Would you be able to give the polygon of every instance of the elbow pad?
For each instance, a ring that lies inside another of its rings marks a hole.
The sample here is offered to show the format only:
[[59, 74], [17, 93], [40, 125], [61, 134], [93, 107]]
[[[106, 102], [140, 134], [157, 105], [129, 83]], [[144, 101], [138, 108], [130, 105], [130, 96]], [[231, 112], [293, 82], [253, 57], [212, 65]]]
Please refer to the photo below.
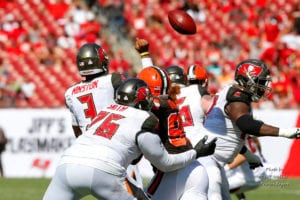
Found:
[[244, 133], [255, 135], [259, 135], [260, 129], [261, 127], [264, 123], [261, 121], [253, 119], [253, 116], [249, 115], [244, 115], [242, 116], [236, 120], [236, 124], [240, 130]]

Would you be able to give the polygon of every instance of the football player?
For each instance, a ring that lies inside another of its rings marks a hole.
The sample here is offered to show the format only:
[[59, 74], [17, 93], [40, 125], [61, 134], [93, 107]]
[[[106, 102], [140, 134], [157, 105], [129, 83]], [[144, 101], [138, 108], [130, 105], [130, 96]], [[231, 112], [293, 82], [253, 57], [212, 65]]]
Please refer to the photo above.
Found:
[[192, 144], [194, 144], [198, 141], [204, 136], [206, 131], [203, 130], [203, 123], [205, 119], [206, 114], [212, 106], [217, 96], [210, 95], [207, 91], [208, 81], [208, 77], [206, 72], [204, 68], [197, 64], [195, 65], [190, 65], [187, 70], [187, 73], [184, 72], [184, 69], [178, 66], [170, 66], [166, 68], [166, 72], [167, 71], [171, 79], [172, 83], [179, 85], [181, 88], [180, 93], [178, 96], [177, 103], [179, 107], [184, 129], [188, 138], [190, 139]]
[[[218, 97], [215, 104], [207, 116], [204, 123], [204, 127], [214, 134], [218, 139], [216, 143], [216, 149], [210, 160], [208, 161], [211, 171], [208, 173], [214, 177], [210, 178], [210, 188], [214, 190], [214, 199], [230, 199], [229, 188], [226, 176], [224, 170], [224, 165], [232, 162], [239, 152], [247, 157], [249, 150], [244, 146], [245, 142], [245, 133], [256, 136], [267, 136], [293, 138], [298, 138], [300, 135], [300, 128], [295, 128], [285, 129], [269, 125], [259, 120], [253, 119], [251, 103], [253, 102], [257, 102], [262, 98], [267, 96], [272, 89], [268, 86], [271, 80], [270, 72], [266, 64], [259, 60], [255, 59], [247, 59], [236, 65], [234, 80], [235, 78], [235, 83], [227, 86], [218, 93]], [[260, 160], [253, 161], [253, 163], [257, 162], [258, 166], [261, 165]]]
[[91, 195], [99, 199], [122, 200], [137, 199], [142, 200], [148, 198], [142, 190], [129, 183], [129, 187], [134, 196], [132, 196], [128, 193], [126, 188], [128, 181], [125, 175], [127, 166], [142, 154], [161, 172], [170, 172], [188, 166], [193, 165], [195, 159], [200, 156], [206, 151], [207, 145], [202, 141], [194, 148], [178, 154], [169, 154], [164, 147], [157, 132], [159, 125], [158, 119], [149, 111], [152, 107], [151, 96], [149, 88], [145, 82], [136, 78], [131, 78], [122, 83], [116, 92], [116, 103], [111, 104], [100, 110], [88, 126], [86, 131], [76, 139], [74, 143], [63, 153], [53, 178], [44, 195], [43, 200], [73, 200], [82, 198], [87, 195]]
[[[219, 128], [218, 134], [212, 134], [214, 138], [221, 136], [226, 138], [228, 142], [226, 143], [217, 142], [218, 153], [215, 153], [210, 157], [199, 158], [200, 162], [206, 167], [209, 177], [209, 199], [230, 199], [229, 188], [223, 167], [225, 163], [231, 163], [231, 162], [240, 152], [242, 155], [253, 168], [261, 166], [261, 159], [249, 151], [244, 145], [244, 140], [238, 140], [238, 142], [231, 139], [231, 134], [235, 135], [235, 130], [237, 135], [241, 134], [239, 128], [243, 128], [243, 130], [249, 130], [251, 123], [248, 127], [245, 119], [242, 124], [238, 124], [242, 127], [233, 127], [238, 129], [231, 129], [232, 126], [219, 126], [225, 123], [225, 119], [230, 121], [230, 117], [226, 115], [227, 112], [223, 110], [224, 116], [220, 115], [216, 119], [212, 119], [213, 123], [210, 130], [214, 132], [213, 127]], [[259, 79], [254, 75], [253, 79], [249, 80], [253, 74], [249, 75], [244, 69], [240, 69], [238, 64], [235, 79], [238, 84], [231, 85], [234, 88], [239, 88], [246, 98], [242, 99], [235, 99], [233, 98], [227, 103], [236, 105], [235, 101], [238, 102], [244, 103], [249, 110], [244, 111], [246, 115], [252, 116], [250, 102], [259, 100], [269, 89], [264, 86], [270, 82], [268, 81]], [[280, 136], [293, 138], [294, 137], [299, 137], [299, 128], [285, 129], [281, 129], [264, 124], [266, 125], [262, 126], [268, 130], [263, 129], [261, 135]], [[263, 66], [255, 72], [259, 74], [263, 77], [265, 76], [269, 78], [269, 73], [267, 68], [263, 63]], [[142, 56], [145, 57], [142, 61], [143, 65], [150, 65], [152, 61], [148, 54]], [[147, 41], [140, 41], [138, 45], [142, 45], [144, 52], [148, 47]], [[254, 122], [254, 124], [263, 124], [261, 121], [253, 120], [249, 122]], [[199, 92], [192, 92], [191, 94], [194, 99], [198, 99], [195, 95]], [[260, 63], [259, 60], [245, 60], [255, 63]], [[213, 105], [220, 101], [219, 97], [217, 96]], [[238, 146], [234, 152], [230, 152], [233, 146]], [[222, 113], [222, 106], [217, 110], [218, 114]], [[233, 156], [227, 160], [227, 158], [229, 151]], [[234, 97], [230, 92], [226, 97]], [[250, 131], [250, 134], [255, 135], [257, 132]], [[204, 119], [203, 116], [194, 119]], [[211, 136], [210, 132], [206, 132], [205, 134]], [[223, 100], [221, 101], [227, 100], [223, 94]], [[210, 117], [215, 117], [215, 114], [211, 114]], [[244, 77], [239, 76], [244, 72]], [[279, 131], [276, 133], [271, 132], [275, 130]], [[189, 73], [195, 71], [189, 69]], [[193, 110], [197, 110], [196, 106]], [[231, 112], [234, 113], [234, 108]], [[235, 108], [237, 110], [244, 110]], [[269, 130], [271, 133], [267, 134]], [[229, 105], [225, 103], [224, 105]]]
[[[191, 141], [194, 144], [206, 135], [211, 135], [203, 126], [206, 115], [213, 106], [216, 101], [217, 97], [210, 95], [207, 91], [208, 82], [208, 78], [207, 74], [205, 70], [202, 66], [198, 65], [189, 65], [187, 72], [187, 77], [182, 67], [176, 66], [170, 66], [166, 68], [166, 70], [170, 76], [172, 83], [176, 84], [181, 86], [181, 92], [179, 96], [177, 101], [180, 109], [180, 113], [183, 120], [183, 125], [187, 136]], [[209, 158], [199, 158], [199, 161], [202, 162], [207, 171], [209, 172], [208, 175], [211, 180], [209, 181], [210, 185], [208, 192], [208, 199], [214, 199], [215, 194], [217, 190], [212, 183], [214, 183], [213, 176], [214, 171], [210, 171], [215, 167], [207, 166], [205, 165], [210, 162], [203, 161], [203, 159], [207, 160]], [[247, 157], [238, 153], [236, 160], [242, 159], [244, 163], [248, 159], [252, 167], [257, 167], [261, 164], [259, 157], [255, 157], [255, 155], [252, 155], [250, 151], [247, 151]], [[234, 165], [241, 165], [243, 162], [235, 162]], [[246, 162], [244, 165], [249, 166]]]
[[116, 88], [120, 85], [122, 81], [122, 77], [120, 73], [112, 72], [114, 73], [109, 73], [109, 59], [105, 51], [101, 46], [94, 43], [86, 43], [80, 47], [76, 57], [76, 62], [79, 73], [84, 79], [68, 88], [65, 93], [65, 100], [67, 108], [69, 109], [72, 115], [72, 125], [74, 132], [75, 136], [77, 137], [84, 132], [86, 127], [102, 108], [114, 102], [114, 95]]
[[[76, 138], [83, 133], [87, 126], [97, 114], [100, 110], [109, 104], [114, 103], [114, 95], [116, 90], [123, 80], [122, 74], [115, 72], [109, 74], [109, 59], [105, 50], [100, 45], [93, 43], [86, 43], [80, 47], [76, 57], [76, 62], [79, 73], [84, 79], [68, 88], [65, 93], [65, 100], [67, 108], [69, 109], [72, 115], [72, 125]], [[131, 178], [139, 187], [143, 187], [142, 182], [142, 178], [136, 165], [131, 165], [128, 169], [128, 178]]]
[[[142, 58], [143, 68], [138, 74], [139, 78], [144, 80], [149, 85], [151, 93], [155, 96], [153, 101], [154, 103], [152, 111], [160, 120], [160, 130], [159, 128], [160, 137], [168, 152], [174, 154], [187, 151], [192, 148], [192, 145], [186, 136], [182, 125], [182, 121], [179, 112], [178, 106], [176, 102], [177, 96], [180, 92], [180, 87], [171, 85], [167, 72], [160, 68], [152, 65], [151, 60], [147, 58], [147, 52], [142, 52], [140, 47], [144, 47], [142, 43], [145, 41], [137, 39], [136, 48], [139, 51]], [[207, 199], [208, 179], [206, 171], [199, 162], [196, 161], [183, 169], [168, 173], [164, 173], [157, 169], [147, 189], [148, 194], [150, 195], [151, 199], [164, 199], [168, 200], [185, 199]], [[203, 154], [204, 157], [213, 153], [215, 140], [214, 140], [209, 143], [209, 151]], [[145, 64], [145, 58], [148, 59]], [[202, 139], [206, 140], [206, 136]]]

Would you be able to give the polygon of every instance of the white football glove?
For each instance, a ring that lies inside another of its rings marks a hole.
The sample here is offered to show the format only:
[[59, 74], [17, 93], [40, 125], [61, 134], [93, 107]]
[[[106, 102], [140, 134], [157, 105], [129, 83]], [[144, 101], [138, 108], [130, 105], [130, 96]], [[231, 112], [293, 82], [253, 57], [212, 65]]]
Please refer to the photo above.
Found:
[[280, 128], [279, 130], [279, 134], [277, 134], [281, 137], [292, 138], [300, 138], [300, 128], [296, 128], [284, 129]]

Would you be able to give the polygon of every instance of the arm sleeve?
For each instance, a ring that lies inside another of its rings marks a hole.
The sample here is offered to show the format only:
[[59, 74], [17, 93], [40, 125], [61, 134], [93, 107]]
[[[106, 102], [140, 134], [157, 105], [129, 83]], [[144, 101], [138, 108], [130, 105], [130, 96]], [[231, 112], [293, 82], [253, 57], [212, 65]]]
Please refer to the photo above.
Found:
[[141, 134], [140, 134], [137, 139], [138, 145], [143, 154], [145, 158], [151, 162], [155, 167], [164, 172], [168, 172], [183, 168], [190, 164], [196, 157], [196, 151], [194, 150], [190, 150], [183, 153], [177, 154], [169, 154], [164, 147], [158, 135], [149, 132], [145, 132]]
[[144, 57], [146, 58], [141, 58], [142, 66], [144, 68], [146, 68], [150, 66], [153, 66], [153, 63], [151, 58], [149, 57]]
[[243, 115], [236, 120], [236, 124], [241, 131], [245, 133], [247, 133], [253, 135], [259, 135], [260, 133], [260, 129], [261, 127], [264, 123], [261, 121], [253, 119], [253, 116], [251, 115], [246, 114], [244, 115]]

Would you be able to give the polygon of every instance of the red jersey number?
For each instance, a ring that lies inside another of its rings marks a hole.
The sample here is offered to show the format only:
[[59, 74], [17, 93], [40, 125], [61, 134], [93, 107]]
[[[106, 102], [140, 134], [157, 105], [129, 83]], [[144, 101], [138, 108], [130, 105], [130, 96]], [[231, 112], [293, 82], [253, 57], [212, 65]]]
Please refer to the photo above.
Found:
[[88, 108], [84, 109], [85, 116], [86, 118], [90, 118], [93, 119], [97, 114], [96, 108], [94, 102], [93, 97], [91, 93], [81, 96], [79, 96], [78, 99], [82, 104], [86, 104]]
[[[180, 114], [182, 119], [182, 123], [183, 127], [192, 126], [194, 125], [192, 115], [190, 110], [190, 106], [188, 105], [186, 105], [181, 107], [179, 112]], [[185, 100], [185, 97], [183, 97], [179, 99], [178, 98], [176, 102], [179, 106], [183, 104]]]
[[89, 126], [89, 127], [93, 126], [96, 123], [104, 119], [101, 124], [99, 124], [94, 134], [97, 135], [110, 139], [112, 138], [112, 137], [116, 132], [120, 125], [116, 123], [119, 120], [123, 118], [124, 118], [124, 116], [117, 114], [101, 111], [94, 119], [90, 125]]

